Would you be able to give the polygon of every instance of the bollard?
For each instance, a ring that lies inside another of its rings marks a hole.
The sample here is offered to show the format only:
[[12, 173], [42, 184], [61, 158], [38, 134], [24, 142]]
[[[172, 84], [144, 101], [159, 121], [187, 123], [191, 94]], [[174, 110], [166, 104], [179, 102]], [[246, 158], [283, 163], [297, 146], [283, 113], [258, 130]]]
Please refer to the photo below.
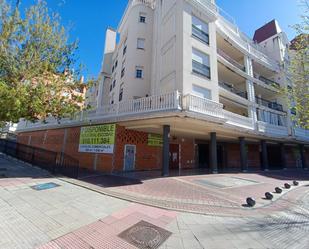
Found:
[[286, 189], [290, 189], [291, 187], [291, 185], [287, 183], [285, 183], [284, 186]]
[[256, 202], [252, 197], [248, 197], [246, 200], [248, 206], [251, 207], [255, 206]]
[[281, 194], [282, 193], [282, 189], [278, 187], [276, 187], [275, 190], [276, 193]]
[[265, 196], [267, 200], [272, 200], [274, 196], [269, 192], [267, 192], [266, 191]]
[[299, 182], [295, 180], [294, 179], [293, 184], [294, 186], [298, 186], [299, 184]]

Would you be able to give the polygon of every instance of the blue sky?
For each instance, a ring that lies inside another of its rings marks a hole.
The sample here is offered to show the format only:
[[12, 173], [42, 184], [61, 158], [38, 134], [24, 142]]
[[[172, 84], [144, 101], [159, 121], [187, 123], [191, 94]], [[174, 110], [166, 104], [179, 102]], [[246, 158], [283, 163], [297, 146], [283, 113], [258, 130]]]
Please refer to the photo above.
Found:
[[[47, 0], [49, 7], [54, 11], [59, 12], [62, 17], [63, 25], [71, 25], [70, 39], [79, 39], [79, 57], [86, 70], [83, 72], [86, 77], [95, 77], [99, 74], [103, 53], [105, 29], [109, 26], [116, 28], [119, 21], [126, 6], [127, 0], [114, 0], [110, 1], [102, 0]], [[261, 26], [274, 18], [278, 20], [280, 25], [287, 33], [290, 39], [294, 38], [295, 32], [288, 26], [299, 22], [300, 8], [297, 0], [216, 0], [218, 5], [230, 15], [233, 16], [241, 30], [251, 37], [252, 37], [255, 29]], [[21, 0], [21, 7], [26, 7], [33, 3], [35, 0]]]

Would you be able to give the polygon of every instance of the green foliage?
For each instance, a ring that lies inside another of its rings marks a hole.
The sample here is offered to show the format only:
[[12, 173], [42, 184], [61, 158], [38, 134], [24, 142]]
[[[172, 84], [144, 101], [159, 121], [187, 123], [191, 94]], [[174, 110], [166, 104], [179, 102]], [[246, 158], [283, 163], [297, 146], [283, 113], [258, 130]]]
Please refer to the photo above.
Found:
[[292, 83], [292, 87], [287, 90], [291, 106], [292, 106], [296, 113], [294, 119], [297, 125], [302, 128], [309, 129], [309, 32], [309, 4], [307, 0], [302, 2], [305, 10], [304, 15], [302, 15], [302, 22], [293, 26], [296, 31], [298, 35], [292, 42], [290, 52], [291, 56], [291, 60], [289, 70], [290, 78]]
[[67, 30], [60, 23], [60, 18], [58, 14], [50, 13], [45, 1], [39, 1], [28, 9], [21, 16], [19, 7], [8, 3], [6, 0], [0, 0], [0, 110], [0, 122], [11, 121], [16, 122], [21, 118], [33, 121], [51, 116], [60, 119], [65, 116], [70, 115], [81, 109], [81, 104], [84, 100], [80, 93], [85, 85], [79, 82], [79, 70], [73, 70], [76, 65], [76, 58], [75, 53], [77, 49], [77, 42], [69, 43]]

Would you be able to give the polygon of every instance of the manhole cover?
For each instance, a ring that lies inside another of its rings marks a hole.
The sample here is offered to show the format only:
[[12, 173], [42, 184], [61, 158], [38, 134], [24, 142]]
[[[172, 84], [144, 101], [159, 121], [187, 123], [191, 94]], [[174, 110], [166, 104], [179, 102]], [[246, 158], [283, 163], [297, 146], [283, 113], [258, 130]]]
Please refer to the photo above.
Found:
[[61, 186], [55, 183], [51, 182], [49, 183], [40, 184], [32, 186], [31, 187], [31, 188], [38, 191], [45, 190]]
[[157, 248], [163, 243], [167, 240], [172, 233], [164, 229], [144, 221], [140, 221], [140, 222], [136, 224], [124, 231], [120, 234], [118, 236], [126, 241], [131, 244], [141, 249], [155, 249]]

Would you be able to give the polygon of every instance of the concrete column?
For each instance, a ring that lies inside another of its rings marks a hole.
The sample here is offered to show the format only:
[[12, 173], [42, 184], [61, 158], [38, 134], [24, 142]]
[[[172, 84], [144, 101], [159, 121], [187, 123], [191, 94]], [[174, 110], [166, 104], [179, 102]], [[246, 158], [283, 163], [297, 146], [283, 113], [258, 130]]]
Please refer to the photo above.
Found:
[[[248, 99], [251, 103], [248, 107], [248, 116], [253, 119], [254, 128], [256, 128], [257, 116], [256, 107], [254, 106], [256, 101], [255, 98], [255, 92], [254, 83], [250, 80], [246, 80], [246, 90], [248, 94]], [[247, 56], [244, 57], [244, 62], [246, 70], [246, 73], [252, 77], [254, 77], [253, 68], [253, 63], [252, 59]]]
[[287, 167], [286, 163], [285, 150], [285, 145], [282, 143], [280, 143], [280, 150], [281, 162], [283, 169], [286, 169]]
[[261, 140], [262, 157], [261, 160], [262, 158], [262, 168], [264, 171], [268, 171], [269, 169], [268, 160], [267, 149], [267, 145], [265, 140]]
[[305, 155], [304, 145], [302, 144], [300, 144], [299, 147], [300, 154], [301, 158], [302, 166], [303, 169], [307, 169], [307, 167]]
[[216, 174], [217, 173], [218, 173], [217, 153], [217, 143], [216, 132], [212, 132], [211, 134], [210, 132], [210, 139], [211, 137], [210, 144], [210, 148], [209, 146], [210, 152], [210, 166], [212, 173]]
[[162, 156], [163, 161], [162, 166], [162, 176], [168, 176], [169, 174], [169, 144], [170, 126], [168, 125], [164, 125], [163, 128], [163, 158]]
[[240, 137], [239, 139], [240, 145], [240, 155], [241, 169], [243, 172], [247, 172], [248, 171], [247, 154], [246, 144], [245, 139], [244, 137]]

